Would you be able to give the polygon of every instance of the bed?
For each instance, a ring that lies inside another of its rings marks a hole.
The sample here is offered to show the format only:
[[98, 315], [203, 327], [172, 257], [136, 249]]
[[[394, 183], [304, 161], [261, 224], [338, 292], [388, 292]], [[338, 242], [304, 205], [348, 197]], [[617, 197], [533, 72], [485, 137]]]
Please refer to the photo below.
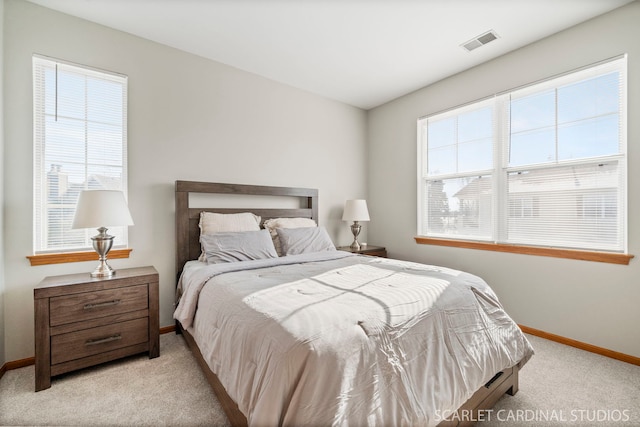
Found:
[[[264, 235], [257, 231], [216, 234], [212, 250], [207, 237], [200, 241], [200, 223], [203, 212], [230, 216], [251, 213], [261, 225], [284, 219], [318, 221], [318, 190], [312, 189], [182, 181], [176, 181], [175, 195], [176, 209], [176, 332], [183, 334], [233, 426], [312, 425], [429, 425], [452, 426], [473, 425], [484, 410], [492, 407], [505, 393], [512, 395], [518, 391], [518, 372], [534, 352], [516, 324], [504, 312], [491, 288], [478, 277], [448, 268], [364, 256], [332, 250], [300, 250], [299, 242], [322, 233], [321, 227], [300, 226], [297, 230], [277, 230], [288, 255], [251, 258], [240, 262], [206, 263], [217, 258], [222, 239]], [[261, 207], [193, 207], [194, 196], [205, 194], [258, 196]], [[262, 207], [269, 198], [283, 198], [296, 198], [295, 207]], [[246, 245], [260, 249], [262, 243]]]

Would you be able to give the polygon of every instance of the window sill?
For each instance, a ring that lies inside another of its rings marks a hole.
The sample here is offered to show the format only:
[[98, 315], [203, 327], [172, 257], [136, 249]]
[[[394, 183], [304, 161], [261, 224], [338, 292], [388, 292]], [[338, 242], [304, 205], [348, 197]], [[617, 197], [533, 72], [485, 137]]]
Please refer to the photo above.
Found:
[[462, 240], [457, 240], [433, 238], [417, 236], [413, 239], [419, 244], [446, 246], [473, 249], [494, 251], [512, 253], [551, 257], [573, 259], [589, 261], [628, 265], [634, 255], [626, 254], [602, 252], [574, 250], [555, 248], [548, 248], [529, 246], [491, 243]]
[[[94, 251], [84, 251], [80, 252], [56, 253], [46, 254], [42, 254], [27, 256], [32, 266], [36, 266], [52, 264], [78, 262], [98, 260], [98, 254]], [[115, 259], [128, 258], [132, 249], [128, 248], [124, 249], [115, 249], [108, 252], [108, 259]]]

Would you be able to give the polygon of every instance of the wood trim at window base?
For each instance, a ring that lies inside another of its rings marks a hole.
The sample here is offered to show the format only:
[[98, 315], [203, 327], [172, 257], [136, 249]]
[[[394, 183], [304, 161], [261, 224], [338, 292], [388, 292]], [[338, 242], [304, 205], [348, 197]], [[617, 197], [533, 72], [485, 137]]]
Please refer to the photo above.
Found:
[[[84, 251], [80, 252], [56, 253], [46, 254], [42, 254], [27, 256], [32, 266], [36, 266], [52, 264], [78, 262], [98, 260], [98, 254], [94, 251]], [[128, 258], [132, 250], [130, 247], [125, 249], [116, 249], [109, 251], [107, 258], [110, 259], [117, 259]]]
[[421, 244], [445, 246], [472, 249], [531, 255], [571, 259], [627, 265], [635, 255], [628, 254], [614, 253], [553, 248], [547, 248], [531, 246], [503, 244], [488, 242], [432, 238], [421, 236], [415, 236], [416, 243]]

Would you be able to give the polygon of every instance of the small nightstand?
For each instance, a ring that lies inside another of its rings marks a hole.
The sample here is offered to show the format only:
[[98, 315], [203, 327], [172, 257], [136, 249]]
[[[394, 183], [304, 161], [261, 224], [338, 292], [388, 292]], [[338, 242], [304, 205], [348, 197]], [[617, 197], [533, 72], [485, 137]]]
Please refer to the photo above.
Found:
[[158, 288], [159, 276], [154, 266], [117, 270], [115, 275], [109, 278], [93, 278], [87, 273], [47, 277], [34, 289], [35, 327], [35, 390], [39, 391], [51, 387], [51, 377], [138, 353], [148, 352], [150, 358], [159, 357], [159, 297]]
[[359, 250], [355, 250], [348, 246], [342, 246], [335, 248], [342, 251], [343, 251], [372, 256], [383, 257], [387, 257], [386, 247], [375, 246], [373, 245], [362, 245]]

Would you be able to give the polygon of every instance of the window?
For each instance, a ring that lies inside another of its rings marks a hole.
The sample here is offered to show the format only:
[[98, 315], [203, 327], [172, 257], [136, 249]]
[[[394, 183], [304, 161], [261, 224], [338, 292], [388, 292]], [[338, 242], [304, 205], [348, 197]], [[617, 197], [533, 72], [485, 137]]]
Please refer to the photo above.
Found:
[[418, 234], [427, 237], [600, 251], [626, 252], [626, 56], [552, 79], [418, 120], [419, 167]]
[[494, 108], [491, 101], [485, 101], [438, 116], [421, 124], [421, 140], [429, 143], [422, 144], [423, 160], [426, 167], [423, 171], [423, 189], [425, 196], [421, 202], [427, 215], [422, 218], [427, 221], [423, 230], [427, 235], [454, 236], [460, 238], [485, 240], [491, 238], [493, 218], [492, 201], [492, 189], [494, 157]]
[[[72, 230], [71, 225], [79, 192], [86, 189], [105, 189], [127, 191], [127, 77], [34, 55], [33, 62], [34, 125], [34, 253], [68, 252], [92, 249], [91, 236], [97, 234], [96, 230]], [[111, 227], [108, 232], [115, 236], [114, 247], [125, 247], [127, 243], [127, 227]]]

